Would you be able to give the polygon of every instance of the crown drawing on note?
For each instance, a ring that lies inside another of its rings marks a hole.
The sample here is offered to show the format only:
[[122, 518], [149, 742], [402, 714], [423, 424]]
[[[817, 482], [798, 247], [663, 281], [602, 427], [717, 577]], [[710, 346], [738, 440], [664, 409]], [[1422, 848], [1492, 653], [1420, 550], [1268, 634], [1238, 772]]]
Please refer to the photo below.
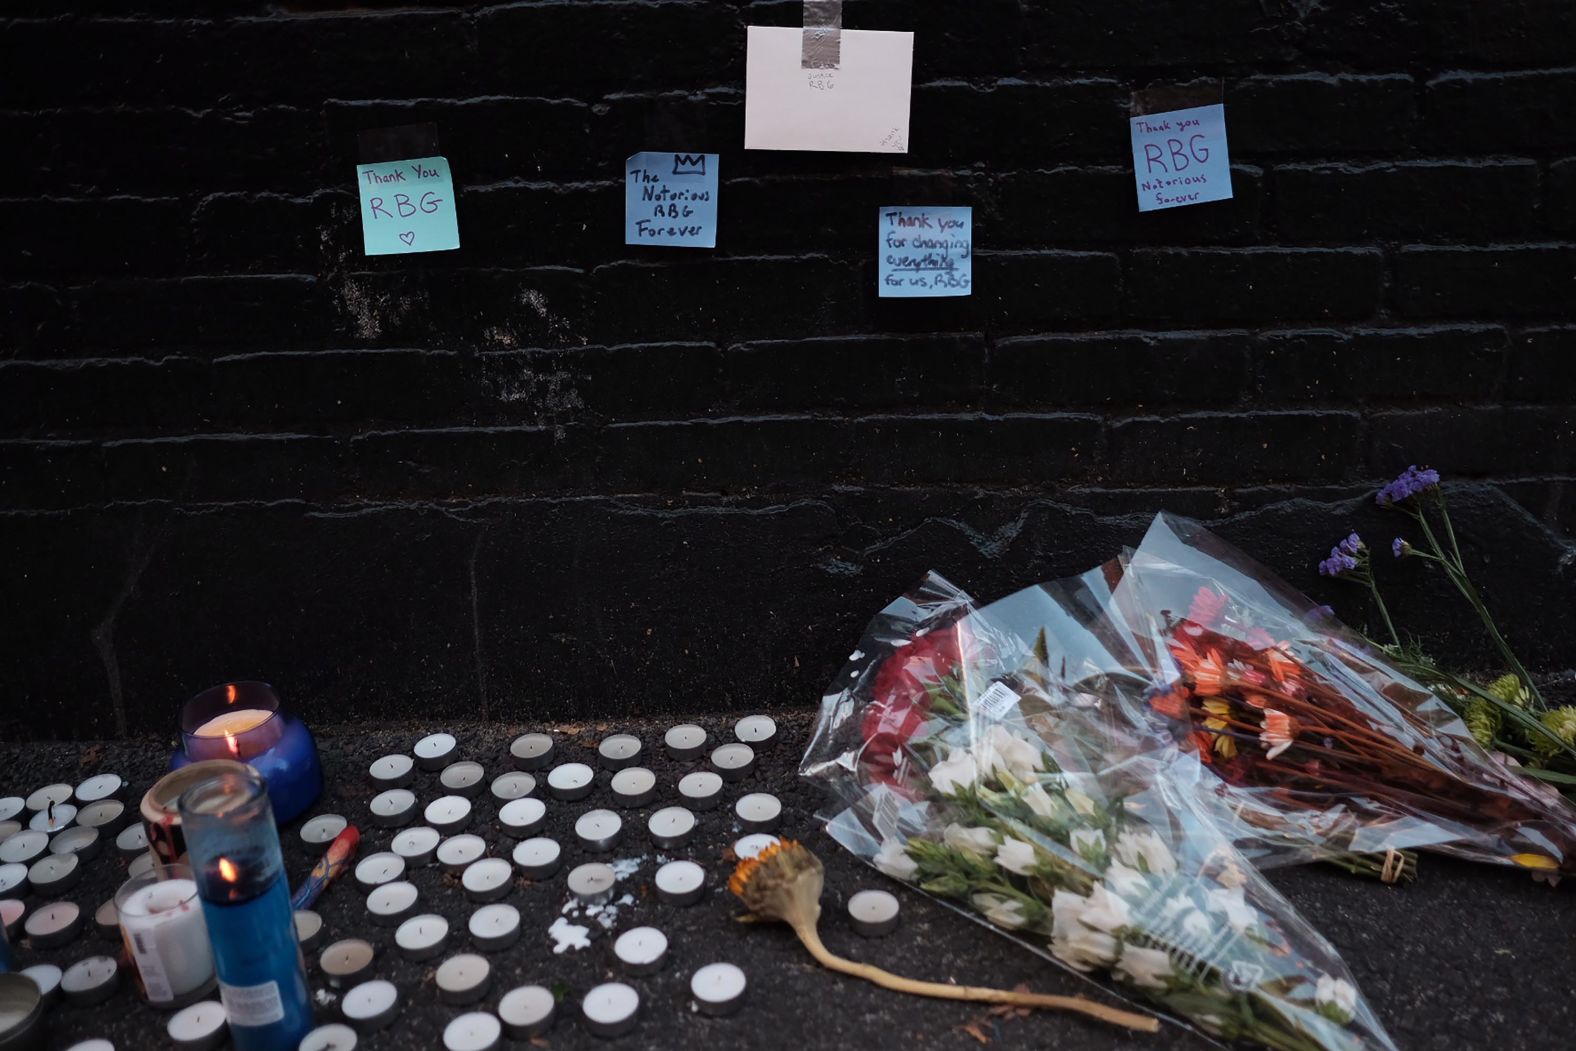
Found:
[[675, 153], [674, 159], [673, 175], [695, 175], [702, 176], [706, 175], [706, 154], [693, 155]]

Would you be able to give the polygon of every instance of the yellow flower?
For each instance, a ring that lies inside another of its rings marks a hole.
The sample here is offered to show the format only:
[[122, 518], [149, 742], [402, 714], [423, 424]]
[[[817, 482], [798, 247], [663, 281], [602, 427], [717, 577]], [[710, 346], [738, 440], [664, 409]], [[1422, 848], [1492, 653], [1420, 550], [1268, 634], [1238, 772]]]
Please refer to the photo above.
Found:
[[1529, 869], [1549, 871], [1556, 871], [1559, 867], [1558, 863], [1553, 859], [1544, 855], [1531, 853], [1520, 853], [1512, 856], [1510, 860], [1519, 865]]
[[1214, 750], [1223, 758], [1229, 759], [1237, 754], [1237, 744], [1233, 737], [1223, 734], [1216, 737], [1214, 743]]
[[1205, 700], [1202, 707], [1211, 715], [1204, 722], [1205, 727], [1214, 730], [1223, 730], [1229, 726], [1229, 717], [1231, 710], [1229, 703], [1218, 697]]

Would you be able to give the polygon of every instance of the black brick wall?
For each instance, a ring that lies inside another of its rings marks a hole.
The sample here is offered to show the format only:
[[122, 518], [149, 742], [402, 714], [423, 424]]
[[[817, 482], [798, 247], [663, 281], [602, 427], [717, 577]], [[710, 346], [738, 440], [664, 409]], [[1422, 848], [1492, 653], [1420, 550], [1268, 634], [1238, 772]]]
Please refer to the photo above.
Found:
[[[1162, 507], [1198, 516], [1360, 620], [1356, 595], [1312, 576], [1311, 564], [1353, 525], [1385, 547], [1396, 530], [1367, 501], [1373, 486], [1411, 461], [1431, 462], [1459, 481], [1459, 522], [1486, 591], [1530, 663], [1552, 671], [1576, 665], [1576, 251], [1576, 6], [1564, 1], [1397, 0], [1392, 3], [856, 0], [845, 9], [849, 27], [917, 30], [911, 155], [897, 157], [743, 152], [743, 25], [795, 23], [797, 3], [705, 0], [427, 4], [157, 0], [10, 1], [0, 33], [0, 464], [1, 734], [83, 736], [170, 729], [181, 698], [227, 676], [270, 677], [314, 720], [457, 712], [503, 718], [812, 703], [871, 611], [931, 566], [984, 596], [1108, 557]], [[435, 120], [456, 177], [463, 249], [436, 255], [363, 258], [353, 182], [358, 130]], [[1125, 124], [1133, 90], [1223, 81], [1237, 197], [1219, 204], [1137, 215]], [[621, 160], [652, 147], [723, 153], [722, 223], [716, 252], [623, 247]], [[892, 203], [972, 204], [979, 251], [971, 299], [885, 302], [875, 298], [875, 211]], [[1383, 567], [1397, 606], [1438, 652], [1469, 664], [1486, 659], [1469, 617], [1417, 567]]]

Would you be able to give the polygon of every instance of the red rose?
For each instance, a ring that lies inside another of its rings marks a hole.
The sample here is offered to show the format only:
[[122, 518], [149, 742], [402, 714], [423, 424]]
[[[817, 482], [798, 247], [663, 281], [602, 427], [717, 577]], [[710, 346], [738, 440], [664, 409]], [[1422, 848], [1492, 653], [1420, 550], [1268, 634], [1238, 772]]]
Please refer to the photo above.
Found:
[[861, 734], [865, 742], [862, 760], [873, 780], [896, 784], [895, 770], [903, 748], [928, 720], [932, 689], [959, 670], [961, 645], [959, 627], [952, 625], [912, 638], [908, 645], [896, 648], [877, 670], [861, 725]]

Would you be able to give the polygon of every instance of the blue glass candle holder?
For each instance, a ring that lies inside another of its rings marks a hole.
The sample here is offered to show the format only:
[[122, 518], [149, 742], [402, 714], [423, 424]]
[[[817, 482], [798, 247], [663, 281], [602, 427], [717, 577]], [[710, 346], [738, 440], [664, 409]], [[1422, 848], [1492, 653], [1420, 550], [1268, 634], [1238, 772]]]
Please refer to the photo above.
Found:
[[247, 681], [222, 684], [202, 691], [186, 703], [181, 716], [182, 747], [171, 758], [172, 771], [193, 762], [209, 759], [237, 760], [248, 764], [266, 780], [276, 819], [288, 823], [303, 814], [322, 793], [323, 778], [315, 741], [305, 725], [285, 711], [276, 692], [266, 683]]
[[296, 1047], [312, 1026], [313, 1016], [302, 956], [295, 930], [288, 883], [266, 782], [254, 769], [239, 768], [194, 785], [180, 796], [179, 811], [210, 941], [221, 997], [229, 1016], [230, 1033], [236, 1051], [284, 1051]]

